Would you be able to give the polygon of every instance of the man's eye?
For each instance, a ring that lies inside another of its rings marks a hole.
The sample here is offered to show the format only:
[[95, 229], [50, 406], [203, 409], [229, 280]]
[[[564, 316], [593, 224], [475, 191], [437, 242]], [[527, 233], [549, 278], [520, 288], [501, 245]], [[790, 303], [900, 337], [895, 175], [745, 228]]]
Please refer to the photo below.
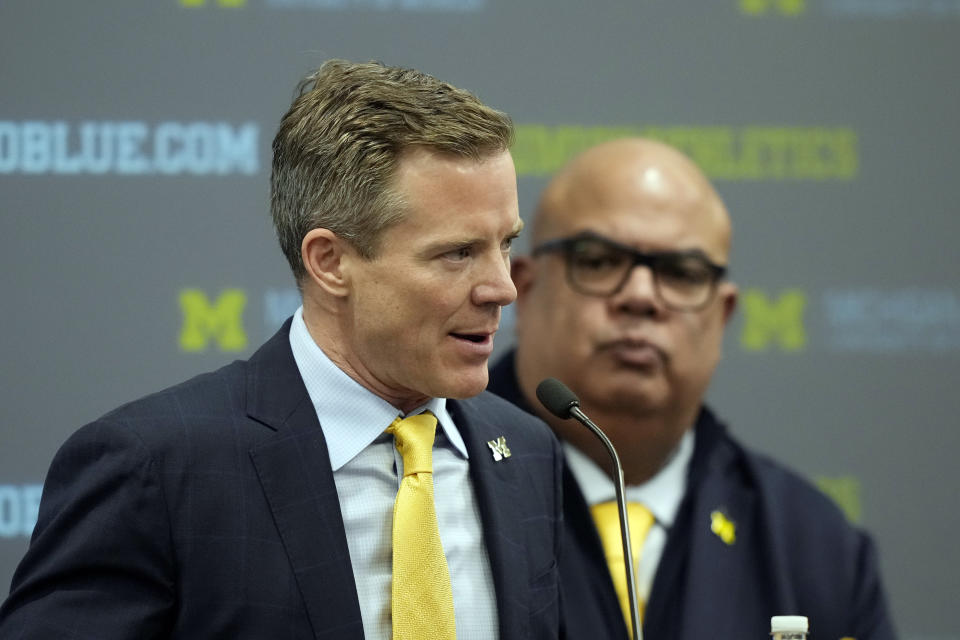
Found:
[[685, 257], [669, 260], [664, 260], [659, 266], [659, 275], [663, 278], [674, 281], [692, 284], [702, 284], [710, 281], [712, 277], [712, 273], [708, 267], [703, 261], [693, 257]]
[[606, 253], [601, 253], [597, 254], [578, 254], [573, 257], [576, 266], [580, 269], [598, 271], [614, 269], [619, 268], [623, 262], [623, 257], [616, 254]]
[[472, 247], [459, 247], [459, 248], [446, 252], [444, 255], [447, 259], [455, 261], [461, 261], [469, 258], [472, 254]]

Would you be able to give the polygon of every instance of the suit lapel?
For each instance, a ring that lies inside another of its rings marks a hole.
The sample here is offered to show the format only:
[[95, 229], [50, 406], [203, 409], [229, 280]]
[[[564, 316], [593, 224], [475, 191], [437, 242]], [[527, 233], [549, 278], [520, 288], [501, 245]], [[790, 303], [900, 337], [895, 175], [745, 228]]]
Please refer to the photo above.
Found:
[[[764, 577], [744, 575], [745, 571], [758, 571], [759, 567], [750, 558], [760, 541], [756, 539], [754, 496], [740, 491], [731, 491], [721, 478], [707, 478], [694, 506], [689, 543], [689, 555], [683, 602], [697, 604], [696, 614], [684, 617], [680, 639], [692, 639], [706, 637], [735, 637], [743, 628], [746, 602], [760, 609], [765, 598], [764, 594], [753, 591], [749, 585], [764, 585]], [[758, 637], [769, 631], [761, 624], [758, 628]]]
[[761, 637], [768, 632], [769, 615], [764, 619], [760, 614], [769, 598], [769, 583], [763, 569], [755, 560], [755, 553], [762, 534], [757, 522], [757, 494], [743, 486], [749, 483], [736, 461], [736, 455], [726, 439], [724, 428], [704, 409], [698, 418], [694, 456], [691, 462], [687, 495], [671, 531], [655, 579], [645, 618], [644, 630], [650, 638], [671, 637], [680, 640], [693, 640], [700, 637], [743, 637], [744, 619], [757, 620], [756, 636]]
[[494, 581], [501, 637], [526, 637], [529, 633], [529, 573], [521, 527], [521, 502], [524, 494], [521, 488], [519, 461], [514, 457], [496, 461], [487, 443], [503, 435], [503, 431], [485, 419], [484, 415], [476, 409], [474, 402], [448, 400], [448, 406], [467, 447], [470, 461], [470, 474], [483, 523], [484, 535]]
[[325, 441], [314, 409], [295, 363], [288, 341], [289, 322], [250, 359], [247, 383], [247, 412], [250, 417], [275, 431], [272, 437], [251, 449], [250, 454], [301, 593], [316, 640], [363, 636], [359, 605], [338, 497]]

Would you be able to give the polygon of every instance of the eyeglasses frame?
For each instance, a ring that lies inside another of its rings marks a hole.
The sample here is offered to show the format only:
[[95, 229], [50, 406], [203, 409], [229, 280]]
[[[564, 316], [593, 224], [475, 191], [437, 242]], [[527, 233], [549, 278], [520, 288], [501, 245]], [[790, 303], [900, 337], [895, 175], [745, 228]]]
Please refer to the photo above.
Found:
[[[716, 295], [717, 285], [728, 274], [728, 267], [714, 263], [701, 249], [670, 251], [644, 252], [623, 244], [591, 231], [585, 231], [574, 235], [545, 241], [533, 249], [531, 255], [535, 258], [547, 253], [563, 252], [565, 260], [565, 270], [568, 283], [571, 288], [581, 294], [596, 297], [612, 297], [621, 291], [637, 266], [644, 266], [650, 269], [653, 275], [654, 289], [658, 300], [670, 310], [685, 312], [693, 312], [701, 310], [710, 304]], [[631, 264], [614, 290], [609, 293], [603, 294], [584, 290], [576, 281], [573, 275], [572, 249], [579, 241], [594, 240], [610, 246], [630, 257]], [[682, 256], [695, 257], [704, 261], [712, 276], [709, 293], [704, 302], [691, 307], [674, 305], [666, 301], [660, 291], [660, 285], [655, 264], [666, 256]]]

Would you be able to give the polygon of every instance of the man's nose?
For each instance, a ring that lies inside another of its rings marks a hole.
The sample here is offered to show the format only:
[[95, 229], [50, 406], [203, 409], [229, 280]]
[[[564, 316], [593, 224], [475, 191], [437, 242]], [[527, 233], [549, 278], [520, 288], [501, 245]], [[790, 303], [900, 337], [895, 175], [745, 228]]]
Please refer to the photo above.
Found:
[[654, 272], [649, 266], [636, 264], [631, 268], [622, 286], [611, 298], [611, 303], [619, 310], [637, 314], [654, 314], [663, 312], [664, 307], [660, 300], [657, 289], [657, 285]]
[[517, 296], [517, 291], [510, 274], [509, 259], [501, 255], [495, 255], [485, 267], [481, 280], [473, 289], [474, 303], [480, 306], [490, 304], [496, 304], [500, 306], [505, 306], [513, 302]]

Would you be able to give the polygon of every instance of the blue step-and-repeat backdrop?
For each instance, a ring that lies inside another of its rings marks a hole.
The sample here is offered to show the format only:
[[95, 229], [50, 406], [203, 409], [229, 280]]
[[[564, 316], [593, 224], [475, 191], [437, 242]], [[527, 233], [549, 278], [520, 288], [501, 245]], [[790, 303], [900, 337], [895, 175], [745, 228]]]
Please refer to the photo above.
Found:
[[[960, 428], [960, 133], [960, 0], [158, 0], [53, 1], [0, 1], [0, 490], [0, 599], [29, 540], [47, 467], [57, 447], [74, 429], [125, 401], [249, 354], [298, 306], [297, 292], [274, 238], [267, 211], [270, 141], [300, 76], [331, 56], [415, 67], [470, 90], [512, 116], [519, 127], [514, 153], [524, 218], [550, 175], [578, 150], [602, 140], [631, 134], [659, 138], [684, 149], [714, 181], [731, 210], [735, 229], [731, 273], [744, 292], [710, 396], [739, 437], [805, 473], [877, 539], [898, 627], [906, 640], [956, 640], [960, 560], [957, 550]], [[509, 314], [498, 349], [510, 344]]]

